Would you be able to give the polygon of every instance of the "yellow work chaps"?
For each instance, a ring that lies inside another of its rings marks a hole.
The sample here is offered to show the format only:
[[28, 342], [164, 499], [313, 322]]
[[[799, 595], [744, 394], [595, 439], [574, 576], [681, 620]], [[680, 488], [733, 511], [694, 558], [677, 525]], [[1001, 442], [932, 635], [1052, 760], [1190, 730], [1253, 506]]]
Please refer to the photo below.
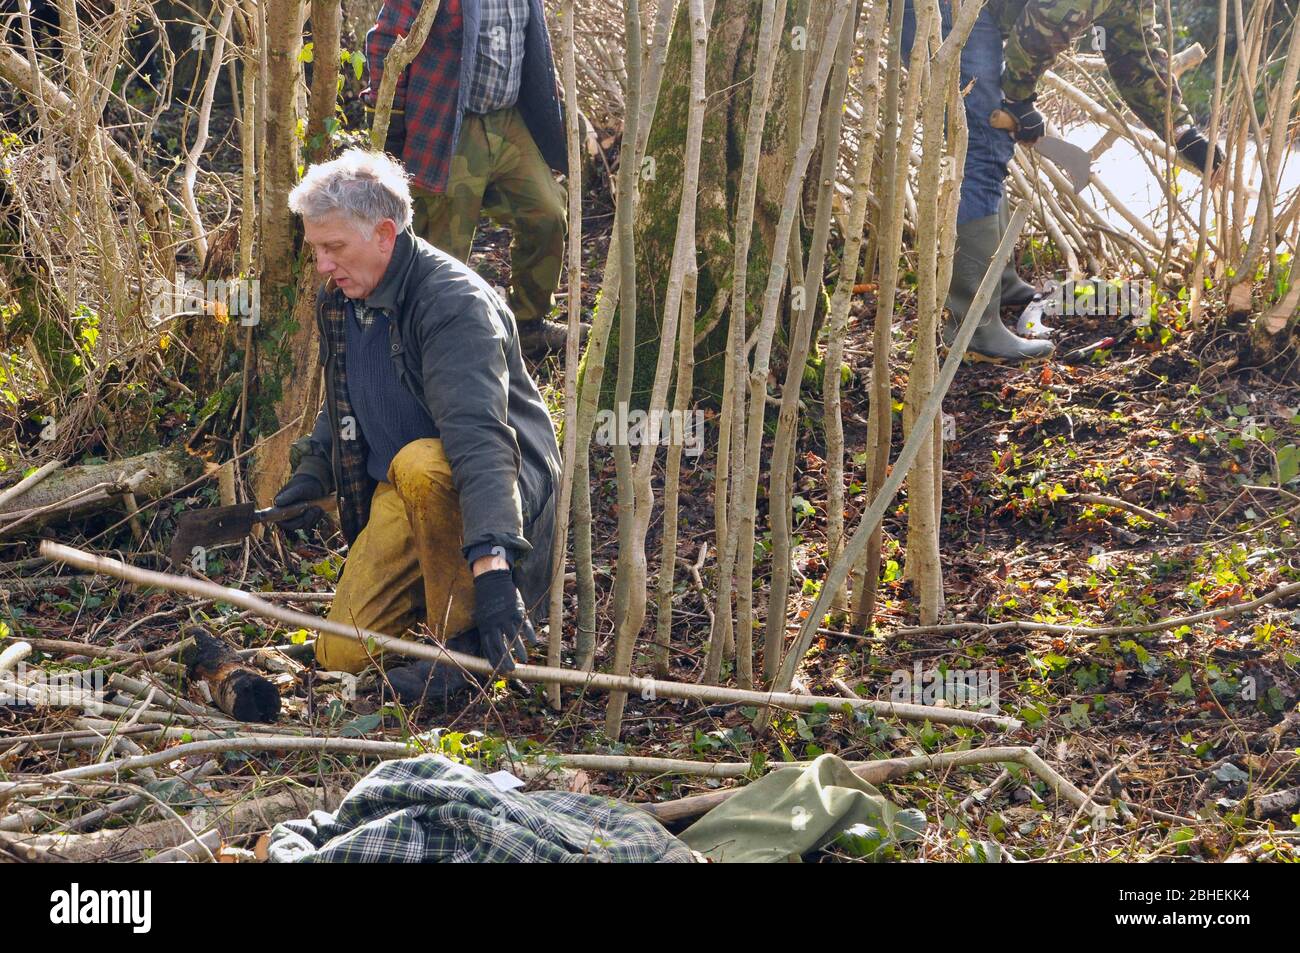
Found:
[[[473, 626], [474, 590], [471, 569], [462, 552], [462, 517], [450, 467], [440, 439], [426, 438], [410, 442], [396, 454], [387, 472], [388, 481], [377, 484], [367, 523], [349, 551], [328, 618], [343, 624], [404, 637], [423, 621], [439, 643]], [[380, 658], [377, 652], [373, 657], [362, 642], [321, 633], [315, 645], [316, 659], [325, 669], [357, 673]]]

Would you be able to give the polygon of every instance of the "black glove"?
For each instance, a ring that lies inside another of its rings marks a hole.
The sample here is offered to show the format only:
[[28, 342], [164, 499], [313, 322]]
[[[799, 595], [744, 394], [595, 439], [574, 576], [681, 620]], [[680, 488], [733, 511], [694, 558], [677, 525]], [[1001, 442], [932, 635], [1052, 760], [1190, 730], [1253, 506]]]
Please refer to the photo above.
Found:
[[515, 585], [511, 571], [507, 569], [488, 570], [474, 577], [475, 599], [475, 622], [478, 629], [482, 654], [498, 674], [513, 671], [516, 659], [521, 663], [527, 662], [527, 651], [523, 637], [536, 644], [537, 636], [526, 614], [523, 601]]
[[[318, 499], [325, 495], [325, 489], [316, 477], [306, 474], [297, 474], [278, 492], [273, 501], [275, 506], [280, 507]], [[323, 516], [323, 510], [317, 506], [308, 507], [301, 515], [277, 522], [281, 529], [288, 534], [298, 530], [309, 531]]]
[[[1176, 142], [1176, 148], [1178, 153], [1199, 171], [1204, 171], [1206, 160], [1209, 156], [1210, 143], [1197, 127], [1191, 127], [1183, 132]], [[1219, 146], [1215, 143], [1210, 171], [1212, 175], [1225, 161], [1225, 156]]]
[[1045, 120], [1036, 108], [1035, 103], [1035, 96], [1016, 101], [1003, 100], [1002, 108], [1014, 117], [1018, 126], [1017, 130], [1014, 135], [1017, 140], [1029, 144], [1035, 142], [1045, 134]]

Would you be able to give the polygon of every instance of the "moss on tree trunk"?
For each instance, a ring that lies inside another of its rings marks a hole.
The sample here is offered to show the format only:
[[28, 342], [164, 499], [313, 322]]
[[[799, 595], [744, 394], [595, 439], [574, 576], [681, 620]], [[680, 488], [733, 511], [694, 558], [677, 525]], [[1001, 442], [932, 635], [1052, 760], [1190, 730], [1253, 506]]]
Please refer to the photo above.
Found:
[[[698, 282], [696, 328], [703, 329], [719, 295], [730, 296], [732, 281], [734, 218], [744, 125], [749, 103], [760, 12], [760, 0], [717, 0], [710, 28], [706, 74], [707, 100], [697, 216]], [[652, 383], [655, 362], [662, 339], [663, 307], [679, 208], [689, 89], [690, 41], [688, 19], [679, 16], [672, 35], [658, 105], [641, 172], [640, 201], [636, 222], [638, 323], [633, 403], [644, 406]], [[787, 73], [778, 63], [759, 167], [759, 184], [753, 236], [749, 253], [750, 290], [746, 318], [748, 327], [757, 319], [758, 295], [767, 274], [789, 153], [787, 111], [775, 105], [785, 102]], [[729, 301], [723, 315], [697, 349], [696, 392], [701, 399], [716, 401], [721, 398], [725, 344], [734, 303]], [[779, 56], [790, 56], [791, 24], [788, 20]], [[618, 329], [616, 318], [608, 353], [616, 353]], [[612, 389], [607, 380], [603, 403], [612, 401]]]

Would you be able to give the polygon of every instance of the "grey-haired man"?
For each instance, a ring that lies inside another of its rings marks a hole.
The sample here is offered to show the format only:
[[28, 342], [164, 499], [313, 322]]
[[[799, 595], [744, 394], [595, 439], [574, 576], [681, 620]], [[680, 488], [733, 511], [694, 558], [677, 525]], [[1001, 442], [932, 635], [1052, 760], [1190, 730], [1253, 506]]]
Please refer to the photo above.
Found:
[[[514, 317], [496, 292], [465, 265], [413, 234], [408, 174], [388, 156], [356, 149], [311, 169], [290, 195], [290, 207], [301, 216], [324, 283], [316, 299], [326, 397], [312, 433], [293, 446], [294, 475], [274, 500], [280, 506], [336, 493], [342, 530], [351, 546], [328, 618], [366, 629], [397, 635], [425, 620], [432, 634], [449, 647], [485, 658], [503, 672], [513, 668], [512, 655], [525, 658], [523, 638], [535, 638], [528, 611], [544, 612], [549, 583], [559, 451], [551, 418], [523, 361]], [[420, 663], [389, 669], [388, 679], [406, 702], [453, 694], [470, 684], [455, 667]], [[323, 635], [316, 643], [317, 660], [327, 668], [358, 672], [374, 659], [361, 642]], [[314, 508], [286, 529], [309, 528], [322, 514]]]

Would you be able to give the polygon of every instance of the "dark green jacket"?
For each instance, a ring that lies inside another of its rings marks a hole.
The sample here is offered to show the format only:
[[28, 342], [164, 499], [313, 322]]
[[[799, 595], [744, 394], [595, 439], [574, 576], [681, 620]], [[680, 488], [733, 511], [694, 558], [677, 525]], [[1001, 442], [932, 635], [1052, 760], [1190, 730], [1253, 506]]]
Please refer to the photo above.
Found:
[[1139, 119], [1158, 135], [1164, 137], [1166, 104], [1172, 86], [1171, 122], [1175, 136], [1194, 122], [1183, 103], [1177, 82], [1171, 75], [1168, 53], [1161, 44], [1154, 0], [990, 0], [989, 7], [1005, 39], [1002, 90], [1008, 100], [1022, 100], [1033, 94], [1041, 78], [1057, 56], [1095, 26], [1102, 29], [1096, 36], [1110, 73], [1122, 97]]
[[[389, 314], [393, 369], [399, 380], [425, 403], [440, 434], [460, 499], [464, 553], [480, 544], [505, 546], [516, 552], [515, 577], [524, 600], [537, 618], [544, 616], [549, 581], [560, 458], [554, 427], [542, 398], [523, 361], [514, 317], [499, 295], [468, 267], [407, 230], [399, 234], [388, 268], [375, 290], [365, 300], [366, 307], [384, 309]], [[290, 457], [296, 473], [309, 473], [336, 495], [344, 538], [353, 542], [367, 521], [375, 482], [365, 471], [366, 447], [348, 399], [344, 355], [346, 296], [329, 281], [318, 292], [316, 313], [327, 394], [311, 434], [295, 443]]]

